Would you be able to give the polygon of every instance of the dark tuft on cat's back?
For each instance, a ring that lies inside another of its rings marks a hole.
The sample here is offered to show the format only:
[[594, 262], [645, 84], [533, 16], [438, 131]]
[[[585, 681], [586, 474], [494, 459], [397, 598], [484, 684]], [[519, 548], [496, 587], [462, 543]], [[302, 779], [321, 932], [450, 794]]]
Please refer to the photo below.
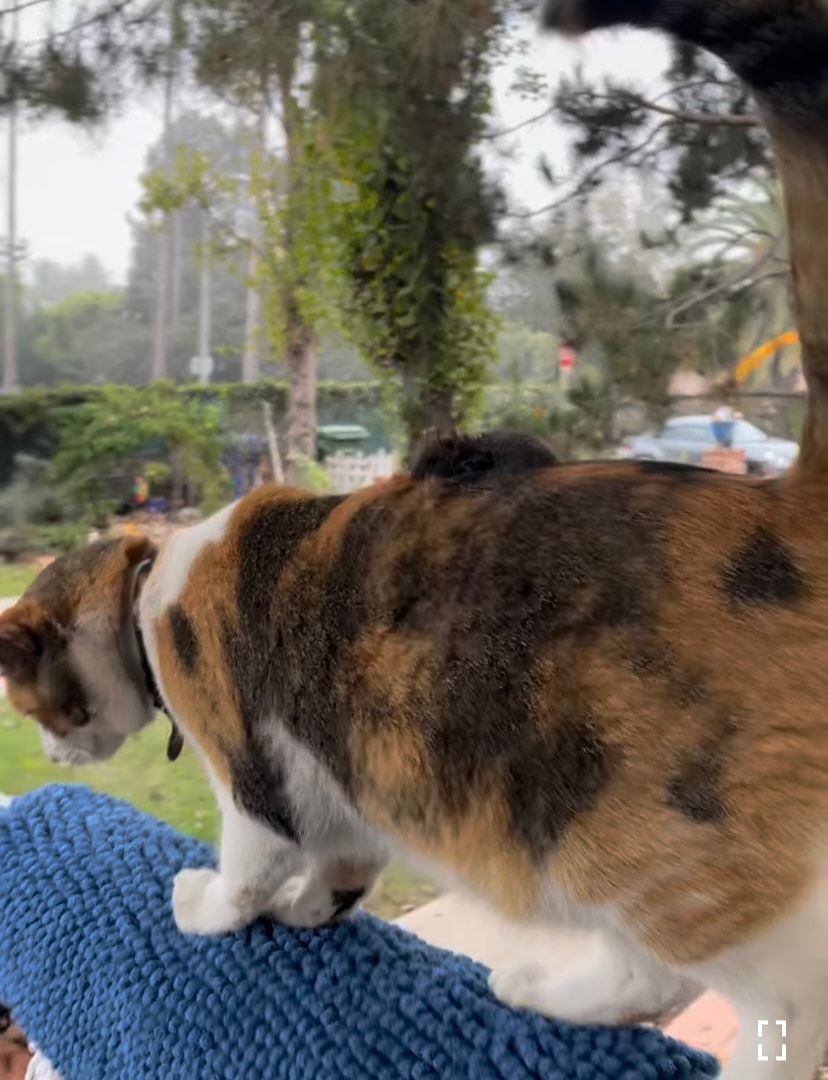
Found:
[[557, 457], [548, 445], [539, 438], [525, 433], [502, 430], [472, 436], [458, 434], [428, 438], [415, 454], [410, 471], [413, 479], [422, 480], [431, 477], [461, 485], [478, 483], [498, 477], [517, 476], [533, 470], [553, 467], [557, 462]]

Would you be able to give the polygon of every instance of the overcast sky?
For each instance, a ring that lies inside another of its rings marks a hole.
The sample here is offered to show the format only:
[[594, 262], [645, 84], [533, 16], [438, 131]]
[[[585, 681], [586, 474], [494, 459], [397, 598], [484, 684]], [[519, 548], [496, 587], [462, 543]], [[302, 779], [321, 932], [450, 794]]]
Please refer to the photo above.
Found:
[[[44, 257], [72, 263], [88, 252], [98, 255], [116, 283], [124, 280], [129, 260], [130, 234], [127, 215], [134, 213], [139, 194], [139, 178], [147, 146], [160, 134], [160, 101], [149, 97], [131, 106], [91, 135], [58, 120], [24, 125], [19, 142], [19, 236], [28, 242], [30, 258]], [[538, 40], [532, 54], [520, 62], [543, 72], [553, 85], [560, 74], [572, 71], [579, 62], [592, 72], [636, 77], [643, 87], [656, 85], [666, 62], [666, 49], [660, 38], [640, 33], [625, 32], [593, 36], [577, 45], [546, 38]], [[552, 120], [537, 123], [505, 141], [513, 153], [508, 161], [492, 159], [492, 167], [504, 176], [515, 201], [529, 209], [545, 205], [551, 196], [536, 170], [538, 154], [545, 153], [559, 175], [567, 170], [566, 136]], [[522, 101], [509, 91], [515, 76], [513, 68], [499, 71], [496, 82], [497, 125], [507, 129], [540, 111], [539, 103]], [[0, 186], [5, 207], [5, 132], [3, 128]]]

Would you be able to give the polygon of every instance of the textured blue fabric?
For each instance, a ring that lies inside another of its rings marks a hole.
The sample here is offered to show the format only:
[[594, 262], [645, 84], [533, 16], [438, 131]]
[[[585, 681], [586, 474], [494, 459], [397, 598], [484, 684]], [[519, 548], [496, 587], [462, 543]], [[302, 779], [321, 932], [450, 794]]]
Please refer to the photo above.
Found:
[[719, 1072], [712, 1060], [651, 1030], [579, 1028], [507, 1009], [489, 996], [483, 967], [420, 943], [415, 937], [364, 914], [334, 929], [306, 932], [262, 924], [221, 940], [186, 937], [177, 933], [170, 911], [171, 882], [179, 868], [210, 863], [211, 850], [119, 802], [78, 787], [56, 787], [24, 796], [0, 813], [0, 999], [11, 1007], [22, 1027], [67, 1080], [367, 1080], [371, 1078], [471, 1078], [481, 1080], [707, 1080]]

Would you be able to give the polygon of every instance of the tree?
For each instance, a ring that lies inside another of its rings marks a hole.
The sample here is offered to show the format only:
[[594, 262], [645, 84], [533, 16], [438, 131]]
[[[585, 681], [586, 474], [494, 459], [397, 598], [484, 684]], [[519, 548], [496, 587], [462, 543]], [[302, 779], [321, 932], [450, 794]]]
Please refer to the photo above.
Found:
[[[13, 103], [35, 116], [57, 111], [73, 122], [94, 123], [128, 94], [134, 92], [136, 82], [153, 81], [162, 71], [169, 26], [159, 0], [79, 0], [68, 5], [54, 5], [48, 0], [17, 0], [0, 11], [0, 68], [5, 76], [0, 84], [0, 111]], [[44, 33], [32, 40], [15, 40], [8, 30], [17, 10], [40, 9], [45, 21]]]
[[139, 382], [141, 369], [145, 363], [145, 352], [148, 336], [136, 319], [124, 308], [123, 295], [120, 290], [72, 293], [56, 304], [36, 309], [27, 326], [28, 346], [26, 364], [26, 380], [28, 384], [68, 382], [87, 384], [106, 382]]
[[[306, 150], [311, 139], [312, 122], [300, 84], [303, 60], [303, 38], [314, 15], [314, 4], [306, 0], [274, 0], [265, 7], [257, 0], [190, 0], [191, 39], [199, 81], [251, 112], [260, 138], [249, 162], [250, 191], [256, 206], [257, 228], [247, 242], [249, 283], [265, 289], [265, 318], [271, 342], [279, 341], [284, 352], [290, 386], [286, 439], [288, 467], [301, 458], [314, 458], [316, 438], [317, 326], [321, 314], [314, 303], [310, 266], [302, 250], [307, 244], [309, 224], [315, 219], [309, 207], [313, 171]], [[274, 108], [281, 126], [284, 144], [283, 160], [276, 162], [263, 145], [265, 115]]]
[[623, 264], [616, 266], [589, 232], [577, 234], [577, 247], [563, 260], [555, 282], [561, 311], [562, 337], [581, 352], [581, 366], [593, 373], [579, 375], [569, 394], [571, 404], [589, 420], [581, 434], [595, 447], [607, 447], [614, 439], [614, 419], [618, 405], [626, 400], [643, 403], [652, 419], [659, 418], [667, 403], [670, 378], [682, 364], [696, 363], [695, 338], [665, 324], [671, 294], [660, 294], [649, 280], [632, 275]]
[[[200, 263], [202, 255], [202, 211], [198, 204], [167, 206], [165, 212], [175, 218], [178, 248], [174, 275], [176, 300], [169, 310], [168, 376], [177, 380], [190, 379], [189, 364], [196, 351]], [[240, 370], [240, 356], [243, 344], [244, 260], [237, 252], [224, 250], [211, 272], [212, 314], [216, 359], [215, 378], [238, 379]], [[169, 137], [178, 154], [198, 155], [223, 174], [237, 174], [247, 163], [247, 131], [226, 126], [214, 115], [187, 111], [181, 114], [171, 126]], [[159, 228], [157, 208], [149, 208], [149, 212], [133, 222], [133, 251], [128, 277], [127, 308], [148, 327], [152, 324], [155, 308], [159, 246], [165, 242], [163, 231]], [[159, 140], [148, 149], [145, 176], [161, 176], [164, 158], [163, 141]], [[231, 200], [233, 215], [249, 210], [249, 200], [240, 202], [234, 196]]]
[[480, 390], [493, 352], [496, 325], [486, 305], [487, 278], [478, 266], [479, 248], [493, 237], [501, 195], [487, 182], [476, 148], [489, 114], [491, 65], [504, 38], [505, 19], [517, 6], [497, 0], [424, 0], [417, 4], [389, 4], [382, 0], [357, 0], [349, 5], [329, 3], [316, 40], [316, 101], [326, 120], [326, 145], [330, 148], [342, 194], [340, 224], [343, 252], [346, 322], [369, 362], [384, 376], [397, 397], [410, 447], [426, 429], [449, 430], [463, 423]]
[[[744, 187], [741, 193], [724, 196], [715, 203], [709, 213], [700, 217], [701, 234], [691, 250], [701, 267], [694, 287], [671, 315], [671, 319], [698, 319], [701, 314], [709, 323], [717, 318], [724, 320], [731, 335], [730, 355], [725, 362], [730, 368], [740, 354], [750, 351], [769, 339], [792, 328], [795, 322], [790, 291], [786, 225], [781, 192], [776, 184], [760, 183]], [[772, 387], [778, 390], [782, 385], [781, 353], [776, 353], [767, 369]]]
[[572, 131], [575, 166], [572, 175], [561, 181], [546, 164], [542, 165], [555, 190], [555, 199], [540, 212], [554, 212], [576, 198], [591, 192], [620, 169], [652, 177], [659, 176], [672, 197], [678, 222], [689, 222], [745, 177], [768, 177], [773, 170], [769, 141], [748, 91], [718, 60], [695, 48], [677, 44], [666, 77], [667, 89], [660, 95], [650, 97], [637, 86], [609, 78], [593, 84], [580, 73], [560, 81], [550, 110]]
[[89, 254], [72, 264], [62, 264], [47, 258], [34, 259], [30, 264], [29, 283], [26, 293], [27, 304], [35, 306], [57, 304], [74, 293], [85, 292], [103, 292], [109, 288], [109, 279], [106, 271], [97, 256]]

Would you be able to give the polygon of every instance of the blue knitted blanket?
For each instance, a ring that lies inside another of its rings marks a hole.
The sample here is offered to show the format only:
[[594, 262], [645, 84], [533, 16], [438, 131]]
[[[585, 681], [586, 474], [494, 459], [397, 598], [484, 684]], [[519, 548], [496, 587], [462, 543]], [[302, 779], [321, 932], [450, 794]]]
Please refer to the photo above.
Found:
[[125, 804], [78, 787], [52, 787], [22, 797], [0, 812], [0, 998], [65, 1080], [387, 1080], [399, 1078], [464, 1078], [483, 1080], [708, 1080], [719, 1072], [713, 1060], [648, 1029], [580, 1028], [507, 1009], [490, 997], [483, 968], [364, 914], [335, 928], [306, 933], [264, 923], [220, 940], [179, 935], [171, 918], [170, 896], [174, 874], [182, 867], [209, 864], [212, 851]]

